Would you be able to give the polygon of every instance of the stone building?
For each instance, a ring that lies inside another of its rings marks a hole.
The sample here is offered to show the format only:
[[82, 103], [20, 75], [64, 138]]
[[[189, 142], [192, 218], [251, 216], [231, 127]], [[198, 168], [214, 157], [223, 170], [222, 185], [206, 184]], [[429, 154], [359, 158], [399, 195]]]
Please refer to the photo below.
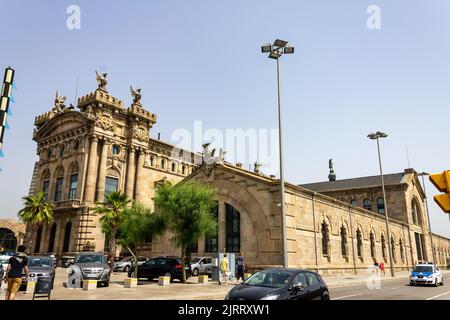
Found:
[[146, 110], [141, 103], [141, 89], [131, 90], [133, 103], [126, 108], [122, 101], [108, 93], [106, 75], [97, 75], [98, 89], [78, 99], [77, 110], [72, 105], [66, 107], [64, 98], [57, 92], [54, 106], [51, 111], [36, 117], [33, 138], [37, 143], [37, 153], [39, 160], [35, 165], [30, 192], [44, 191], [48, 200], [54, 204], [54, 222], [50, 225], [44, 225], [35, 232], [33, 253], [55, 252], [58, 256], [69, 255], [85, 250], [104, 251], [105, 237], [99, 225], [99, 217], [94, 213], [95, 202], [103, 202], [105, 193], [113, 191], [122, 191], [130, 198], [152, 207], [155, 188], [158, 183], [165, 181], [176, 183], [192, 172], [193, 164], [200, 159], [199, 155], [180, 149], [152, 137], [150, 130], [156, 122], [156, 115]]
[[22, 223], [13, 219], [0, 219], [0, 252], [4, 250], [9, 251], [15, 251], [18, 245], [22, 244], [25, 233], [26, 225]]
[[[57, 93], [54, 109], [36, 118], [33, 138], [37, 143], [38, 161], [35, 166], [30, 192], [44, 191], [49, 201], [55, 204], [54, 223], [41, 227], [34, 236], [34, 253], [56, 252], [59, 257], [86, 250], [104, 251], [105, 238], [94, 210], [95, 203], [103, 201], [105, 192], [121, 189], [128, 197], [152, 207], [157, 184], [167, 180], [173, 184], [194, 182], [209, 185], [215, 190], [217, 199], [218, 236], [200, 240], [196, 248], [192, 248], [195, 255], [210, 255], [215, 251], [244, 252], [250, 270], [282, 265], [280, 217], [280, 180], [262, 174], [257, 164], [253, 171], [226, 162], [222, 152], [216, 158], [205, 143], [202, 155], [182, 150], [152, 137], [151, 128], [156, 122], [156, 115], [145, 110], [141, 103], [141, 93], [132, 89], [133, 103], [125, 108], [122, 101], [109, 94], [106, 88], [106, 75], [97, 75], [99, 86], [97, 90], [78, 99], [77, 111], [74, 106], [65, 107], [64, 98]], [[431, 260], [432, 255], [429, 228], [424, 208], [424, 194], [414, 170], [408, 169], [402, 173], [385, 176], [390, 223], [390, 240], [387, 235], [380, 184], [377, 177], [338, 180], [330, 173], [331, 181], [301, 186], [285, 183], [286, 225], [289, 266], [307, 268], [330, 274], [361, 273], [373, 264], [374, 258], [389, 265], [389, 243], [391, 243], [396, 269], [407, 269], [420, 260]], [[173, 247], [167, 234], [146, 245], [144, 254], [148, 256], [180, 254], [179, 250]], [[449, 239], [434, 235], [440, 265], [448, 263], [450, 250]]]

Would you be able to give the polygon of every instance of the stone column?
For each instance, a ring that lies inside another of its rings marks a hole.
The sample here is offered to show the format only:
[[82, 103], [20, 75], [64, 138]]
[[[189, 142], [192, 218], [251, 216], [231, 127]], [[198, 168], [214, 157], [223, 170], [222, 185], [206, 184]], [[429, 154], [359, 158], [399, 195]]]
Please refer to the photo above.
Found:
[[86, 179], [84, 194], [84, 201], [89, 202], [93, 202], [95, 197], [95, 184], [96, 180], [97, 158], [97, 150], [98, 138], [94, 136], [91, 139], [88, 165]]
[[105, 187], [106, 176], [107, 160], [108, 146], [109, 148], [110, 142], [106, 139], [105, 139], [102, 146], [101, 157], [100, 155], [99, 172], [97, 182], [97, 193], [96, 200], [102, 202], [104, 197]]
[[139, 152], [136, 170], [136, 182], [135, 199], [136, 201], [141, 202], [143, 199], [143, 189], [145, 180], [143, 175], [145, 158], [146, 155], [144, 150], [141, 149]]
[[219, 200], [218, 205], [218, 251], [220, 252], [224, 252], [226, 247], [226, 215], [225, 202]]
[[134, 147], [130, 147], [129, 152], [127, 169], [126, 182], [126, 187], [125, 192], [128, 199], [132, 199], [133, 197], [134, 186], [135, 180], [135, 174], [136, 170], [135, 163], [135, 151]]

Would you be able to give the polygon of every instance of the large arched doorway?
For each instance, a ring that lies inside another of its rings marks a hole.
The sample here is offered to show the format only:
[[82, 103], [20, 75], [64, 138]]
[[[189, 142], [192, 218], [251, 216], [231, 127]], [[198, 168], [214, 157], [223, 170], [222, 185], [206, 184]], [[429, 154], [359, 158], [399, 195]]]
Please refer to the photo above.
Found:
[[234, 207], [227, 203], [225, 203], [226, 213], [226, 252], [240, 252], [240, 245], [241, 241], [240, 236], [240, 212], [234, 208]]
[[15, 251], [17, 246], [17, 239], [14, 232], [9, 229], [5, 228], [0, 228], [0, 251]]
[[42, 233], [43, 227], [41, 226], [40, 225], [37, 231], [36, 238], [35, 248], [34, 253], [39, 253], [40, 249], [40, 246], [42, 237]]
[[58, 224], [54, 223], [51, 228], [50, 233], [48, 248], [48, 252], [50, 253], [54, 251], [54, 246], [55, 242], [56, 232], [57, 225]]
[[67, 222], [65, 229], [63, 247], [63, 252], [69, 252], [70, 250], [70, 240], [72, 225], [71, 221]]

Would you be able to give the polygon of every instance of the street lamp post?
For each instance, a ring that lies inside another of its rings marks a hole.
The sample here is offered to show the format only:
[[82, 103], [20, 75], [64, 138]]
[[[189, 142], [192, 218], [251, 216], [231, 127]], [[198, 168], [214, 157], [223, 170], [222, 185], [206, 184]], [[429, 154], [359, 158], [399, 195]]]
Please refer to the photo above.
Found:
[[426, 172], [422, 172], [417, 175], [422, 177], [422, 183], [424, 191], [424, 199], [426, 208], [429, 231], [430, 241], [432, 252], [433, 264], [437, 263], [436, 262], [435, 250], [433, 242], [430, 219], [429, 211], [427, 198], [426, 189], [424, 177], [429, 175], [430, 174]]
[[261, 47], [262, 53], [269, 53], [268, 57], [277, 61], [276, 65], [277, 67], [277, 83], [278, 105], [278, 115], [279, 137], [279, 154], [280, 166], [281, 204], [280, 202], [281, 210], [281, 228], [282, 246], [283, 266], [288, 268], [287, 242], [286, 229], [285, 198], [284, 172], [283, 153], [282, 124], [281, 102], [280, 89], [280, 71], [279, 58], [284, 54], [294, 54], [294, 47], [288, 46], [288, 42], [283, 40], [278, 39], [272, 44], [266, 44]]
[[386, 138], [387, 134], [378, 131], [375, 133], [370, 133], [367, 137], [373, 140], [377, 140], [377, 145], [379, 164], [381, 180], [383, 196], [384, 208], [386, 228], [388, 240], [389, 253], [390, 263], [391, 276], [393, 277], [395, 276], [393, 256], [392, 249], [392, 241], [390, 233], [388, 213], [388, 209], [387, 205], [386, 196], [382, 166], [380, 150], [379, 142], [379, 138]]

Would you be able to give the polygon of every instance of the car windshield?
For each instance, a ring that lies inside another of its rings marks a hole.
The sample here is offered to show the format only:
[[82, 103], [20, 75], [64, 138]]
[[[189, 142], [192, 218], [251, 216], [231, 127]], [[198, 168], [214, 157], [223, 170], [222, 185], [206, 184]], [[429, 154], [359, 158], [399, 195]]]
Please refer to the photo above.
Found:
[[413, 270], [413, 272], [433, 272], [433, 267], [431, 266], [416, 266]]
[[32, 268], [49, 268], [52, 264], [50, 258], [46, 257], [29, 257], [29, 267]]
[[289, 277], [291, 276], [291, 272], [284, 270], [264, 270], [259, 272], [258, 272], [253, 275], [245, 281], [245, 285], [266, 287], [279, 288], [283, 287], [287, 282]]
[[76, 262], [77, 263], [94, 263], [101, 264], [106, 263], [106, 261], [105, 256], [101, 255], [81, 255], [77, 257]]
[[127, 262], [133, 260], [133, 257], [131, 256], [127, 257], [126, 257], [121, 260], [121, 262]]
[[202, 258], [199, 258], [197, 257], [192, 259], [192, 264], [198, 263]]

